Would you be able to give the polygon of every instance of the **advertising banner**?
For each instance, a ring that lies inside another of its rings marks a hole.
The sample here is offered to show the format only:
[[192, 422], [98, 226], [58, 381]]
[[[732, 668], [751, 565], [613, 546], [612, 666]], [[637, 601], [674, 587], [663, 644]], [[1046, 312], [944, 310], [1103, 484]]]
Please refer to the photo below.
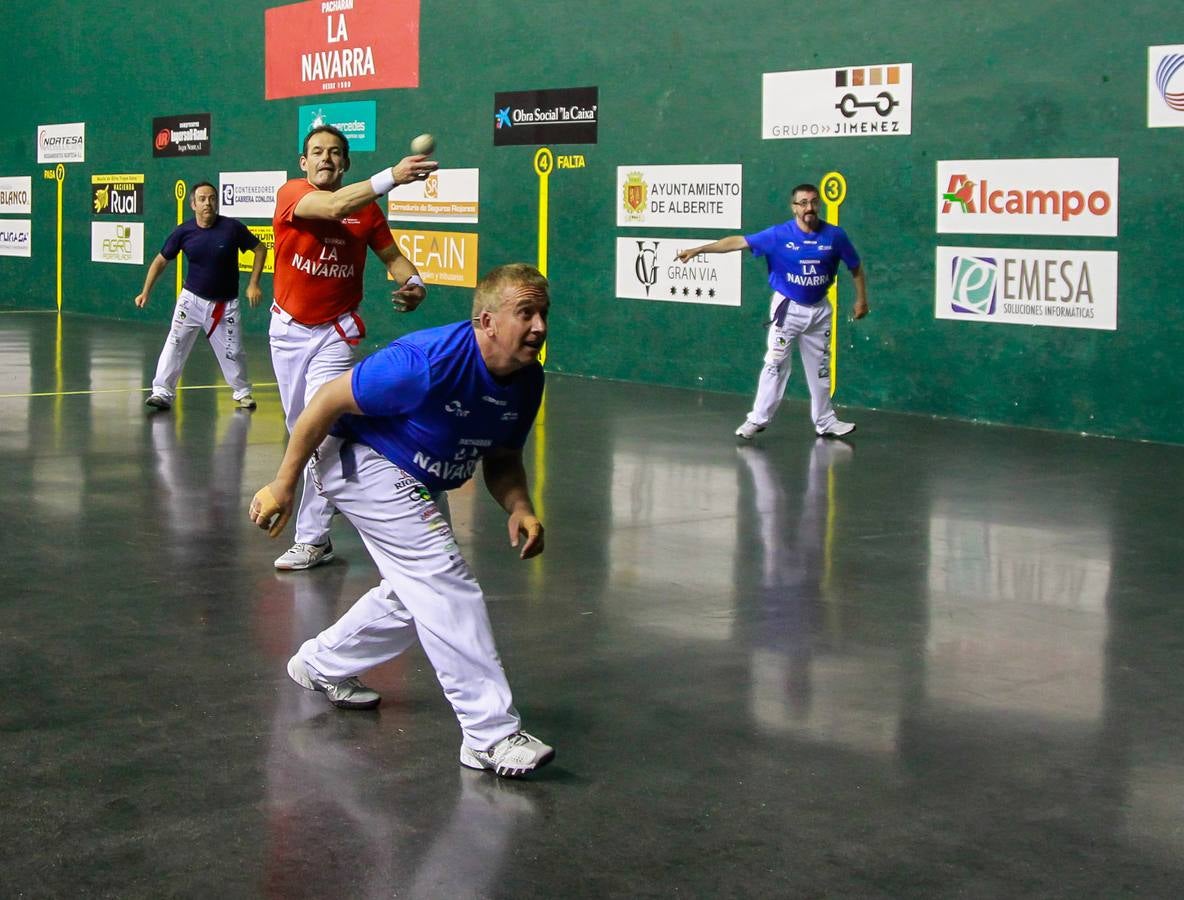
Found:
[[71, 123], [66, 124], [38, 125], [36, 133], [38, 163], [65, 163], [85, 161], [85, 123]]
[[402, 254], [415, 265], [425, 283], [458, 287], [475, 287], [477, 282], [478, 248], [478, 235], [474, 233], [462, 233], [435, 231], [415, 231], [390, 229]]
[[310, 0], [265, 10], [265, 97], [269, 100], [326, 93], [418, 87], [419, 83], [419, 0]]
[[684, 265], [675, 258], [679, 251], [711, 242], [714, 238], [692, 237], [673, 239], [668, 238], [654, 239], [616, 238], [616, 297], [731, 306], [741, 306], [741, 253], [699, 255]]
[[[263, 274], [274, 274], [274, 248], [275, 244], [274, 227], [270, 225], [247, 225], [248, 230], [257, 237], [266, 246], [266, 259], [263, 270]], [[254, 261], [254, 251], [240, 251], [238, 253], [238, 272], [252, 272]]]
[[0, 177], [0, 214], [20, 214], [27, 215], [31, 214], [31, 186], [32, 180], [30, 176], [11, 176], [9, 177]]
[[297, 150], [303, 152], [305, 138], [313, 128], [328, 125], [335, 127], [346, 136], [351, 152], [368, 152], [376, 150], [376, 101], [365, 101], [305, 105], [300, 107], [298, 113], [298, 131]]
[[220, 213], [236, 218], [257, 218], [272, 219], [274, 215], [276, 192], [289, 179], [286, 171], [223, 172], [219, 174]]
[[210, 155], [212, 138], [211, 113], [199, 113], [180, 116], [157, 117], [153, 119], [153, 157], [204, 156]]
[[991, 248], [938, 247], [936, 251], [936, 318], [948, 320], [1112, 330], [1117, 330], [1118, 253], [1110, 251], [1040, 250]]
[[142, 215], [144, 210], [144, 183], [145, 179], [143, 174], [118, 174], [114, 175], [91, 175], [91, 207], [94, 215]]
[[144, 254], [144, 223], [91, 222], [92, 243], [91, 252], [91, 260], [95, 262], [142, 265]]
[[31, 257], [31, 220], [27, 219], [0, 220], [0, 256]]
[[909, 62], [840, 68], [764, 73], [762, 85], [762, 139], [781, 139], [829, 137], [862, 137], [907, 135], [911, 134], [912, 68]]
[[534, 90], [496, 93], [494, 100], [494, 145], [597, 144], [598, 122], [598, 87], [580, 87], [573, 88]]
[[742, 201], [742, 166], [738, 164], [719, 165], [619, 166], [617, 170], [617, 223], [618, 227], [740, 228]]
[[937, 167], [936, 209], [938, 233], [1116, 236], [1118, 224], [1118, 158], [1066, 158], [1062, 159], [1011, 159], [939, 161]]
[[398, 221], [458, 223], [477, 224], [479, 215], [479, 169], [439, 169], [424, 180], [397, 186], [388, 194], [388, 219]]
[[1184, 44], [1149, 47], [1148, 72], [1148, 127], [1184, 127]]

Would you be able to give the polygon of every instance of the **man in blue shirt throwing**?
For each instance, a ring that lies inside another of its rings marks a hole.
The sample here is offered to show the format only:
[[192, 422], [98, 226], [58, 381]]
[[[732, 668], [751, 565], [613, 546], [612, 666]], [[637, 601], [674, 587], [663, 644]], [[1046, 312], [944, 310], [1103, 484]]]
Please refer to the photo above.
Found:
[[855, 424], [838, 420], [830, 399], [830, 357], [831, 309], [825, 295], [836, 277], [840, 261], [846, 265], [853, 276], [856, 296], [852, 316], [858, 320], [868, 314], [865, 274], [858, 255], [844, 230], [819, 218], [820, 198], [816, 186], [801, 183], [790, 192], [794, 218], [752, 235], [735, 235], [677, 254], [683, 264], [699, 254], [730, 252], [750, 248], [754, 255], [766, 257], [772, 294], [766, 352], [753, 407], [734, 434], [749, 441], [770, 424], [785, 392], [791, 369], [790, 353], [797, 342], [811, 396], [811, 413], [817, 435], [838, 438], [855, 430]]
[[287, 664], [290, 677], [302, 687], [323, 693], [334, 706], [351, 710], [377, 707], [381, 696], [359, 682], [357, 675], [406, 651], [418, 638], [462, 727], [461, 765], [518, 777], [551, 761], [555, 750], [523, 730], [495, 646], [481, 588], [459, 550], [447, 518], [446, 491], [466, 483], [481, 462], [486, 488], [507, 513], [509, 541], [525, 560], [543, 552], [544, 533], [530, 496], [521, 453], [543, 396], [543, 370], [537, 359], [547, 335], [548, 281], [531, 265], [513, 264], [492, 269], [476, 287], [471, 320], [420, 331], [402, 337], [325, 384], [315, 394], [296, 421], [276, 478], [255, 495], [249, 510], [251, 520], [275, 538], [290, 517], [298, 479], [310, 459], [315, 487], [356, 527], [381, 574], [381, 583], [362, 596], [336, 623], [303, 644]]
[[189, 202], [196, 216], [178, 226], [165, 241], [163, 247], [150, 264], [141, 293], [134, 298], [137, 308], [146, 307], [152, 288], [169, 263], [183, 251], [189, 263], [174, 312], [170, 332], [160, 356], [147, 407], [164, 411], [171, 407], [182, 370], [200, 331], [207, 337], [238, 407], [250, 410], [255, 409], [241, 344], [241, 323], [238, 301], [239, 280], [238, 251], [254, 250], [254, 261], [246, 295], [253, 308], [262, 297], [259, 281], [266, 259], [266, 247], [239, 220], [219, 215], [217, 189], [208, 182], [201, 182], [192, 189]]

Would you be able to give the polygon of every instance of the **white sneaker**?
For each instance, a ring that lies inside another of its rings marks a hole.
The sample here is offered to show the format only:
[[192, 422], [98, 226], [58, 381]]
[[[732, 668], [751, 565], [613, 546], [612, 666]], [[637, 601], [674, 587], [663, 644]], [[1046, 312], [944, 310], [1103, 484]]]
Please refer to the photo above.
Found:
[[824, 430], [821, 430], [816, 432], [819, 437], [841, 437], [851, 433], [856, 429], [856, 425], [853, 423], [836, 420]]
[[145, 400], [145, 405], [151, 408], [163, 411], [171, 408], [172, 403], [170, 399], [161, 395], [156, 394], [152, 394]]
[[257, 407], [257, 403], [249, 393], [235, 401], [238, 408], [249, 410], [255, 410]]
[[550, 763], [555, 757], [554, 749], [524, 731], [520, 731], [503, 739], [488, 750], [476, 751], [463, 744], [460, 751], [460, 763], [469, 768], [491, 770], [502, 777], [518, 777]]
[[305, 570], [330, 561], [335, 558], [331, 540], [321, 544], [296, 543], [273, 562], [276, 570], [291, 571]]
[[362, 685], [357, 677], [351, 677], [334, 682], [313, 673], [304, 663], [298, 652], [288, 661], [287, 672], [293, 681], [307, 690], [324, 693], [332, 705], [345, 709], [372, 709], [379, 705], [381, 697], [378, 693]]
[[745, 440], [751, 440], [759, 433], [765, 430], [765, 426], [756, 424], [751, 421], [746, 419], [744, 423], [735, 430], [735, 435]]

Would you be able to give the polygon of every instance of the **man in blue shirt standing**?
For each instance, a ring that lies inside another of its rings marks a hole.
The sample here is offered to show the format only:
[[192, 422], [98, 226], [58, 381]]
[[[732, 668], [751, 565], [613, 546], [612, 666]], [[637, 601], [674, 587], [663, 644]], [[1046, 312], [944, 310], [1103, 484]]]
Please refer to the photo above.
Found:
[[544, 535], [530, 496], [521, 453], [543, 396], [543, 370], [537, 359], [547, 334], [548, 281], [531, 265], [513, 264], [492, 269], [476, 287], [471, 321], [423, 330], [402, 337], [319, 388], [296, 421], [276, 478], [255, 495], [249, 510], [251, 520], [277, 537], [290, 516], [298, 480], [307, 463], [317, 490], [354, 524], [381, 573], [381, 583], [362, 596], [336, 623], [303, 644], [287, 664], [290, 677], [303, 688], [321, 692], [339, 709], [372, 709], [382, 698], [359, 681], [357, 675], [406, 651], [418, 638], [463, 729], [460, 764], [506, 776], [520, 776], [551, 761], [555, 750], [523, 730], [493, 640], [483, 594], [460, 551], [447, 518], [446, 491], [466, 483], [481, 462], [486, 488], [506, 512], [510, 543], [525, 560], [543, 552]]
[[206, 335], [228, 384], [233, 388], [233, 399], [240, 409], [256, 409], [241, 347], [241, 324], [238, 303], [238, 251], [254, 250], [254, 261], [246, 295], [253, 308], [262, 297], [259, 281], [266, 259], [266, 247], [239, 220], [218, 215], [218, 191], [207, 181], [194, 186], [189, 199], [196, 218], [183, 223], [171, 233], [149, 267], [141, 293], [135, 299], [136, 307], [146, 307], [152, 288], [171, 260], [184, 251], [189, 263], [174, 312], [170, 332], [160, 356], [147, 407], [166, 411], [172, 406], [179, 377], [200, 331]]
[[751, 235], [735, 235], [677, 254], [683, 264], [699, 254], [730, 252], [750, 248], [755, 256], [765, 256], [769, 273], [768, 281], [773, 290], [766, 352], [753, 407], [734, 434], [749, 441], [770, 424], [783, 397], [791, 369], [790, 356], [794, 342], [798, 344], [811, 396], [811, 413], [817, 435], [838, 438], [855, 430], [855, 424], [838, 420], [830, 399], [830, 357], [831, 309], [825, 295], [837, 276], [839, 262], [846, 264], [853, 277], [856, 297], [852, 316], [857, 320], [867, 315], [866, 278], [859, 257], [843, 229], [829, 224], [819, 218], [820, 198], [816, 186], [801, 183], [790, 192], [794, 219]]

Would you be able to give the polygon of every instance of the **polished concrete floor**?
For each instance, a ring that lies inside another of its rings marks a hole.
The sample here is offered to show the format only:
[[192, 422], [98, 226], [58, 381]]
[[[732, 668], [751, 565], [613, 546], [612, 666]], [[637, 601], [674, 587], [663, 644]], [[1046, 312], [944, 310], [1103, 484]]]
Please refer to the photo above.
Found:
[[[508, 782], [458, 767], [459, 730], [418, 648], [367, 677], [386, 697], [377, 712], [342, 713], [290, 683], [283, 668], [289, 655], [377, 580], [359, 540], [344, 522], [337, 530], [338, 562], [304, 574], [276, 574], [270, 562], [281, 549], [246, 522], [247, 499], [275, 470], [285, 432], [274, 386], [259, 386], [257, 413], [234, 411], [207, 347], [196, 347], [176, 409], [149, 416], [141, 403], [165, 329], [85, 318], [0, 314], [0, 514], [4, 546], [0, 600], [0, 897], [552, 898], [575, 897], [1176, 897], [1184, 894], [1184, 542], [1184, 449], [852, 410], [860, 426], [850, 443], [816, 441], [798, 400], [750, 447], [732, 437], [748, 398], [553, 376], [527, 460], [549, 541], [543, 558], [523, 564], [506, 545], [503, 514], [473, 485], [452, 495], [455, 529], [488, 594], [499, 646], [527, 727], [557, 746], [557, 761], [530, 781]], [[251, 341], [253, 376], [271, 383], [263, 341]]]

